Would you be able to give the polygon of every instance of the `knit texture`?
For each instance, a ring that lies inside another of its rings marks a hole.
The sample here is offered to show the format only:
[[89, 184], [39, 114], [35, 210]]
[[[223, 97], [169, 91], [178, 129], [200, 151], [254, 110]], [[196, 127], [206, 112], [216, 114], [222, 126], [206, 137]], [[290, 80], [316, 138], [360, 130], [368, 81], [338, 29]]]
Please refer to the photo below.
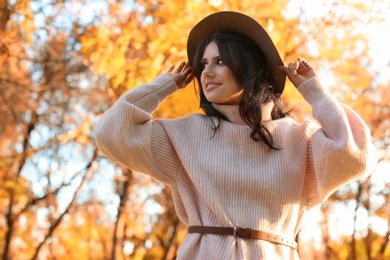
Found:
[[[222, 120], [215, 135], [211, 119], [205, 115], [195, 114], [173, 120], [161, 119], [152, 120], [151, 113], [156, 110], [162, 101], [177, 90], [175, 83], [168, 75], [160, 75], [151, 83], [138, 86], [124, 94], [102, 117], [96, 129], [96, 144], [107, 158], [139, 172], [145, 173], [170, 186], [173, 192], [173, 199], [178, 216], [187, 226], [196, 225], [227, 227], [237, 226], [265, 231], [284, 236], [293, 237], [298, 233], [302, 219], [308, 209], [321, 203], [339, 187], [353, 180], [366, 176], [372, 172], [377, 162], [376, 150], [370, 141], [370, 133], [364, 122], [351, 108], [338, 102], [320, 83], [318, 78], [311, 78], [297, 88], [312, 108], [314, 120], [309, 120], [299, 123], [290, 118], [266, 121], [265, 125], [272, 134], [276, 144], [282, 150], [270, 150], [264, 143], [255, 141], [250, 138], [251, 129], [241, 119], [237, 106], [215, 105], [218, 110], [227, 117], [229, 121]], [[265, 259], [299, 259], [297, 252], [289, 247], [260, 240], [254, 240], [209, 234], [188, 234], [179, 249], [177, 259]]]

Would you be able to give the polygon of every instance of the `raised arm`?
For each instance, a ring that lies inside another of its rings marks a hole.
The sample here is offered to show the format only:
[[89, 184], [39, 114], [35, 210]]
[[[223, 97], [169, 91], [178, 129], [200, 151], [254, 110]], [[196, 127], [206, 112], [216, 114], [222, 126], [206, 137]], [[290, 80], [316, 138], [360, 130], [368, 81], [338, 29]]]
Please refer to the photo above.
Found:
[[180, 163], [175, 151], [163, 126], [157, 121], [153, 121], [151, 115], [167, 97], [176, 91], [178, 86], [182, 86], [187, 83], [190, 79], [191, 70], [182, 63], [173, 73], [173, 67], [165, 74], [159, 76], [150, 83], [141, 85], [127, 92], [109, 109], [104, 113], [99, 122], [96, 129], [96, 143], [98, 147], [108, 159], [118, 163], [134, 170], [148, 174], [166, 183], [171, 183], [174, 179], [174, 175]]
[[319, 124], [313, 127], [313, 131], [308, 145], [306, 187], [308, 190], [308, 204], [313, 205], [320, 203], [341, 186], [353, 180], [364, 177], [372, 173], [377, 163], [377, 153], [376, 149], [372, 143], [369, 129], [360, 116], [349, 107], [341, 103], [322, 86], [319, 79], [309, 63], [303, 60], [298, 60], [297, 62], [288, 64], [290, 66], [284, 68], [288, 77], [298, 89], [307, 102], [312, 106], [313, 116]]

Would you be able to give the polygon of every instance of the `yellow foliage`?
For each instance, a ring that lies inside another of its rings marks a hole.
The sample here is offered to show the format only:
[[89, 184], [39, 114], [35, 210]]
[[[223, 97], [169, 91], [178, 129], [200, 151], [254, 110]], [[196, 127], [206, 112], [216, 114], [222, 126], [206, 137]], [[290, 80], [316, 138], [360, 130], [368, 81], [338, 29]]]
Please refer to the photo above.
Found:
[[[63, 51], [70, 56], [72, 65], [82, 58], [98, 76], [104, 76], [108, 81], [103, 83], [113, 101], [125, 91], [145, 82], [149, 82], [159, 74], [164, 73], [172, 65], [186, 59], [186, 43], [189, 31], [200, 19], [216, 11], [229, 10], [244, 12], [258, 20], [269, 32], [286, 64], [298, 57], [306, 57], [322, 75], [331, 77], [324, 82], [332, 82], [331, 91], [339, 98], [352, 107], [370, 124], [375, 139], [384, 146], [388, 144], [390, 124], [389, 119], [389, 86], [386, 82], [377, 87], [376, 74], [369, 69], [374, 61], [369, 57], [370, 46], [365, 24], [385, 18], [378, 5], [388, 9], [388, 1], [372, 1], [368, 4], [350, 0], [334, 1], [321, 0], [311, 1], [191, 0], [185, 1], [169, 0], [136, 0], [133, 9], [123, 8], [123, 4], [130, 1], [107, 1], [108, 8], [102, 11], [104, 19], [93, 21], [93, 25], [78, 24], [70, 31], [81, 44], [81, 51], [69, 53], [67, 49], [72, 42], [67, 32], [59, 32], [46, 42], [50, 49], [47, 53], [54, 61]], [[42, 72], [40, 51], [28, 56], [35, 48], [32, 36], [36, 34], [39, 19], [35, 20], [31, 0], [17, 0], [10, 4], [12, 18], [7, 21], [5, 30], [1, 31], [0, 74], [1, 83], [0, 90], [1, 97], [0, 106], [5, 113], [0, 113], [1, 147], [4, 153], [0, 158], [0, 175], [4, 179], [0, 191], [0, 209], [6, 213], [11, 191], [15, 194], [13, 211], [17, 215], [30, 198], [40, 198], [32, 192], [42, 188], [42, 194], [48, 194], [50, 198], [27, 208], [21, 219], [16, 221], [14, 238], [21, 239], [28, 247], [20, 257], [33, 253], [37, 242], [47, 230], [42, 223], [49, 226], [49, 221], [61, 207], [53, 202], [55, 195], [51, 193], [61, 177], [51, 178], [57, 173], [65, 175], [76, 167], [55, 157], [62, 155], [64, 144], [76, 142], [84, 147], [92, 147], [90, 123], [86, 117], [83, 124], [77, 117], [65, 115], [62, 124], [48, 133], [40, 132], [38, 128], [33, 130], [34, 137], [23, 154], [19, 152], [32, 104], [41, 102], [53, 110], [57, 101], [86, 102], [75, 95], [77, 84], [69, 88], [62, 80], [68, 76], [76, 78], [84, 72], [79, 70], [73, 75], [73, 67], [56, 72], [62, 66], [54, 63], [50, 85], [59, 89], [54, 94], [61, 97], [56, 100], [36, 100], [37, 92], [31, 91], [33, 85], [45, 93], [50, 92], [47, 82], [31, 78], [31, 71], [36, 78]], [[93, 202], [96, 184], [92, 182], [87, 184], [82, 206], [75, 205], [43, 248], [59, 259], [91, 258], [96, 259], [109, 258], [116, 211], [105, 212], [113, 207], [111, 201]], [[145, 259], [147, 255], [156, 258], [162, 255], [162, 247], [158, 238], [168, 239], [168, 233], [163, 226], [155, 230], [158, 234], [148, 235], [145, 230], [145, 212], [140, 213], [144, 203], [136, 194], [151, 185], [149, 180], [133, 177], [137, 187], [133, 187], [127, 207], [126, 232], [126, 242], [139, 243], [131, 259]], [[201, 113], [195, 85], [191, 84], [186, 89], [179, 90], [166, 100], [155, 113], [155, 117], [174, 118], [196, 112]], [[287, 110], [294, 108], [292, 113], [295, 119], [304, 119], [310, 112], [310, 108], [288, 80], [283, 97]], [[84, 90], [96, 101], [97, 110], [82, 112], [90, 115], [112, 104], [105, 100], [100, 88], [88, 88]], [[14, 178], [18, 173], [14, 172], [22, 158], [27, 158], [26, 174], [33, 170], [39, 180], [36, 184], [24, 178]], [[37, 124], [50, 125], [51, 118], [55, 119], [64, 115], [46, 112], [44, 108]], [[349, 256], [349, 248], [343, 244], [334, 244], [330, 246], [342, 260]], [[41, 29], [55, 32], [54, 17], [41, 19], [48, 26]], [[107, 162], [99, 159], [96, 171], [104, 172], [111, 169]], [[388, 219], [388, 209], [384, 207], [374, 213], [379, 217]], [[186, 231], [183, 227], [176, 238], [178, 244], [185, 237]], [[52, 140], [50, 134], [57, 131], [63, 133]], [[6, 229], [4, 225], [0, 238], [3, 245]], [[375, 238], [373, 249], [378, 249], [380, 238]], [[145, 246], [146, 239], [155, 247], [151, 250]], [[47, 169], [39, 163], [42, 158], [44, 163], [51, 164]], [[306, 9], [313, 2], [318, 10]], [[51, 8], [68, 4], [59, 3], [50, 4]], [[378, 195], [385, 198], [388, 187]], [[17, 122], [8, 123], [8, 118], [14, 118]], [[164, 221], [175, 216], [166, 214]], [[49, 212], [47, 216], [41, 217], [42, 212]], [[73, 93], [66, 96], [63, 91]], [[44, 138], [51, 138], [46, 144]], [[121, 178], [117, 177], [115, 182], [120, 182]], [[85, 110], [93, 106], [89, 103]], [[109, 194], [115, 198], [119, 194]], [[45, 185], [45, 181], [54, 183]]]
[[[286, 64], [299, 57], [305, 57], [320, 71], [320, 62], [327, 60], [334, 74], [348, 86], [345, 93], [361, 88], [367, 88], [372, 79], [372, 75], [363, 76], [356, 65], [356, 61], [347, 59], [352, 55], [357, 43], [364, 44], [366, 35], [359, 33], [354, 29], [358, 20], [357, 13], [365, 11], [366, 5], [343, 3], [353, 9], [346, 9], [347, 19], [335, 12], [323, 17], [312, 16], [303, 9], [301, 14], [308, 20], [301, 24], [299, 16], [290, 16], [288, 8], [290, 1], [286, 0], [253, 2], [232, 0], [224, 1], [187, 1], [179, 2], [171, 0], [155, 2], [151, 1], [137, 2], [138, 6], [143, 6], [145, 11], [141, 13], [137, 10], [122, 17], [121, 21], [110, 24], [102, 24], [87, 31], [81, 38], [83, 54], [94, 63], [92, 68], [99, 74], [106, 75], [113, 89], [121, 88], [119, 95], [126, 89], [132, 88], [137, 85], [150, 81], [159, 74], [164, 72], [172, 65], [186, 59], [186, 42], [189, 31], [195, 23], [210, 13], [222, 10], [230, 10], [243, 12], [257, 19], [269, 32]], [[156, 114], [165, 117], [176, 117], [195, 111], [199, 111], [197, 98], [194, 91], [184, 90], [177, 93], [168, 99], [166, 104], [162, 105]], [[299, 118], [310, 112], [297, 91], [288, 83], [283, 98], [287, 105], [287, 109], [294, 108], [294, 114]], [[152, 18], [146, 26], [142, 23], [146, 17]], [[351, 80], [351, 73], [360, 74], [355, 80]], [[327, 8], [324, 1], [322, 8]], [[307, 46], [306, 42], [310, 42], [311, 47]], [[113, 10], [119, 6], [113, 5]]]
[[88, 122], [84, 122], [83, 124], [79, 126], [75, 129], [66, 133], [60, 134], [57, 138], [60, 142], [65, 143], [75, 139], [77, 143], [84, 144], [85, 144], [89, 141], [90, 127], [90, 123]]

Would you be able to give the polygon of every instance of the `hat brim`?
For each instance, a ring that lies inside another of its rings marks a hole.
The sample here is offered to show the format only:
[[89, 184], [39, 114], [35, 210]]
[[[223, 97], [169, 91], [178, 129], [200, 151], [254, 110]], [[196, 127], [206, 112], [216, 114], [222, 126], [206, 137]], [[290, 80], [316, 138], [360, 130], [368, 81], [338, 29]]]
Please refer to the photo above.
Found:
[[187, 54], [190, 65], [192, 66], [196, 50], [200, 42], [210, 34], [216, 31], [227, 31], [240, 33], [254, 40], [264, 53], [266, 60], [270, 67], [272, 75], [275, 79], [275, 88], [278, 93], [282, 93], [284, 89], [286, 78], [285, 73], [279, 70], [277, 67], [284, 64], [273, 42], [268, 34], [262, 26], [257, 21], [250, 17], [241, 13], [229, 11], [221, 11], [207, 16], [194, 26], [189, 35], [187, 45]]

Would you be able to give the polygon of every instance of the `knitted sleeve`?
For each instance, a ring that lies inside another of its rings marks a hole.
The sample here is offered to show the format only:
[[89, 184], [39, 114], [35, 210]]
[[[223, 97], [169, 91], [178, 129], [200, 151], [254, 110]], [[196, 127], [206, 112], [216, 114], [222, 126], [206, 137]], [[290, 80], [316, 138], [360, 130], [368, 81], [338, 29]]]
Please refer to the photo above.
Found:
[[318, 78], [314, 77], [301, 84], [298, 89], [308, 103], [312, 106], [313, 112], [313, 117], [319, 122], [319, 127], [314, 128], [308, 146], [308, 151], [307, 172], [305, 181], [308, 193], [308, 203], [313, 206], [322, 202], [336, 190], [341, 186], [349, 182], [366, 176], [372, 173], [377, 163], [377, 153], [376, 149], [370, 140], [370, 131], [359, 115], [349, 107], [337, 101], [334, 96], [330, 94], [328, 90], [322, 87]]
[[148, 174], [165, 183], [171, 183], [174, 179], [173, 173], [175, 172], [179, 164], [178, 158], [165, 130], [157, 121], [153, 121], [151, 115], [166, 98], [178, 89], [175, 83], [168, 75], [160, 75], [149, 84], [141, 85], [127, 92], [109, 109], [102, 116], [96, 128], [95, 139], [97, 146], [108, 159], [118, 163], [133, 170]]

